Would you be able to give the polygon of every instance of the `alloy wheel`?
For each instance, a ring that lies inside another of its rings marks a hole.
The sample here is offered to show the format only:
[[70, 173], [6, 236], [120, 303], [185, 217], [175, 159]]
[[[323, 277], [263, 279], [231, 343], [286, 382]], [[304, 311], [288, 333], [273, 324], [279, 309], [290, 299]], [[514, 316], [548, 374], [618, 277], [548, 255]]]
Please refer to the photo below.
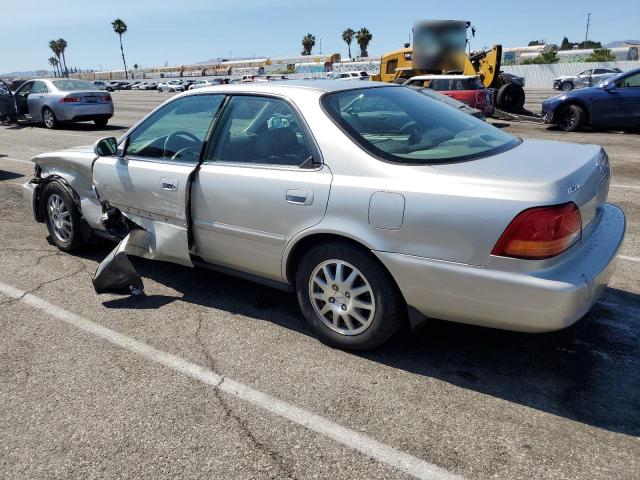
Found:
[[51, 128], [53, 127], [55, 123], [55, 119], [54, 115], [52, 111], [48, 109], [45, 109], [43, 113], [43, 120], [47, 128]]
[[47, 204], [48, 216], [49, 223], [54, 234], [59, 240], [66, 243], [70, 241], [72, 236], [72, 220], [71, 213], [63, 198], [58, 193], [54, 193], [49, 196]]
[[342, 260], [330, 259], [319, 264], [312, 273], [309, 280], [309, 297], [314, 311], [328, 328], [342, 335], [356, 335], [360, 334], [369, 328], [374, 318], [376, 311], [376, 300], [371, 285], [362, 273], [353, 265]]

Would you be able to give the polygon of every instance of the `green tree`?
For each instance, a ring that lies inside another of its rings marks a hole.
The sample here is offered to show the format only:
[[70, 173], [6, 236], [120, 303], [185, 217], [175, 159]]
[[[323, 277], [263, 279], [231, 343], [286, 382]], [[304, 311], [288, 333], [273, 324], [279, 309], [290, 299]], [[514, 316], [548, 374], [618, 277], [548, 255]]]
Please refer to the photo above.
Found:
[[51, 40], [49, 43], [49, 48], [51, 49], [55, 56], [58, 62], [58, 65], [60, 69], [60, 76], [62, 76], [61, 57], [61, 52], [60, 47], [57, 40]]
[[127, 26], [123, 20], [119, 19], [115, 19], [111, 24], [115, 33], [119, 35], [120, 46], [121, 52], [124, 68], [126, 79], [128, 79], [128, 74], [123, 46], [122, 39], [122, 35], [127, 32]]
[[54, 69], [54, 76], [58, 77], [58, 69], [59, 63], [58, 59], [54, 56], [53, 56], [48, 59], [49, 66], [50, 64]]
[[356, 34], [356, 39], [361, 51], [361, 57], [368, 57], [368, 46], [373, 37], [369, 30], [363, 27]]
[[542, 52], [539, 56], [532, 58], [528, 58], [521, 63], [526, 64], [549, 64], [558, 63], [559, 59], [556, 51]]
[[573, 45], [569, 40], [567, 36], [563, 37], [560, 47], [560, 50], [568, 50], [573, 48]]
[[546, 44], [542, 41], [538, 40], [533, 40], [528, 43], [528, 46], [537, 46], [544, 45]]
[[587, 57], [586, 62], [600, 62], [615, 61], [616, 59], [615, 55], [611, 51], [610, 49], [604, 48], [596, 48], [591, 55]]
[[351, 44], [354, 37], [356, 33], [353, 29], [349, 28], [348, 28], [343, 31], [342, 36], [343, 41], [348, 45], [348, 57], [351, 58]]
[[306, 56], [311, 55], [312, 49], [315, 45], [315, 40], [316, 42], [315, 36], [310, 33], [308, 33], [303, 37], [302, 42], [303, 50], [301, 53]]
[[61, 38], [57, 39], [59, 40], [56, 40], [62, 59], [62, 63], [65, 76], [68, 77], [69, 73], [69, 71], [67, 67], [66, 60], [65, 52], [68, 45], [65, 39]]

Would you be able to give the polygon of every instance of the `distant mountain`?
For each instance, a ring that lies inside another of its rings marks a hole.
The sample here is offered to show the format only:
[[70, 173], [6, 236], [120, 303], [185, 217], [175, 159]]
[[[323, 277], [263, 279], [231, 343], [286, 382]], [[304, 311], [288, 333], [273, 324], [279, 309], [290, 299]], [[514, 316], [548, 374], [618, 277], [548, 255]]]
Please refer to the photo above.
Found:
[[614, 41], [610, 42], [605, 45], [606, 48], [616, 48], [624, 46], [624, 44], [632, 44], [640, 46], [640, 40], [624, 40], [622, 41]]
[[41, 70], [37, 71], [19, 71], [4, 73], [0, 73], [0, 77], [5, 78], [18, 78], [16, 77], [24, 78], [53, 75], [52, 72]]

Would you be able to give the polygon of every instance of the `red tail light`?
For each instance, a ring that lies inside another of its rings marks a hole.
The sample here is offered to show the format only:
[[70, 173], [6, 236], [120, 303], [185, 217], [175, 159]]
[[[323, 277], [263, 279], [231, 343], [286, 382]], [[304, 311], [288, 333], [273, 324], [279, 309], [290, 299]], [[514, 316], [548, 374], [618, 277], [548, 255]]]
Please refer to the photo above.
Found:
[[477, 105], [482, 105], [486, 103], [486, 99], [485, 92], [482, 90], [476, 90], [475, 95], [475, 101]]
[[78, 103], [82, 102], [82, 98], [78, 97], [65, 97], [59, 100], [60, 103]]
[[111, 97], [110, 95], [106, 95], [101, 97], [101, 101], [106, 102], [111, 102]]
[[575, 203], [571, 202], [565, 204], [546, 207], [539, 207], [528, 209], [517, 215], [504, 232], [492, 251], [492, 255], [502, 256], [526, 259], [543, 259], [553, 257], [565, 251], [580, 239], [581, 231], [581, 216], [578, 208]]

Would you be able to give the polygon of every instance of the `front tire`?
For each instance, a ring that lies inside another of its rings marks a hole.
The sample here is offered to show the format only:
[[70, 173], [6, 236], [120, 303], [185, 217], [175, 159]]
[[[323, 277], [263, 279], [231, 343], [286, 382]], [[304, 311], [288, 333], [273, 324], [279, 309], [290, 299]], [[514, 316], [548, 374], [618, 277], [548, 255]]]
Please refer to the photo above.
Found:
[[579, 130], [583, 125], [585, 121], [586, 115], [583, 109], [577, 105], [569, 105], [562, 109], [558, 114], [558, 125], [563, 131], [572, 132]]
[[66, 252], [70, 252], [77, 251], [84, 243], [80, 225], [81, 219], [80, 214], [71, 196], [65, 187], [55, 180], [46, 185], [41, 196], [43, 204], [45, 222], [52, 240], [59, 249]]
[[571, 91], [574, 87], [573, 83], [571, 82], [564, 82], [559, 86], [560, 90], [565, 91]]
[[54, 113], [49, 107], [45, 107], [42, 112], [42, 117], [45, 127], [49, 129], [56, 129], [59, 123], [56, 118]]
[[360, 351], [373, 349], [381, 345], [397, 332], [406, 320], [406, 307], [402, 296], [393, 279], [376, 258], [366, 251], [348, 244], [336, 242], [317, 246], [311, 249], [302, 260], [297, 268], [296, 287], [299, 304], [304, 316], [321, 341], [331, 346], [343, 349]]

